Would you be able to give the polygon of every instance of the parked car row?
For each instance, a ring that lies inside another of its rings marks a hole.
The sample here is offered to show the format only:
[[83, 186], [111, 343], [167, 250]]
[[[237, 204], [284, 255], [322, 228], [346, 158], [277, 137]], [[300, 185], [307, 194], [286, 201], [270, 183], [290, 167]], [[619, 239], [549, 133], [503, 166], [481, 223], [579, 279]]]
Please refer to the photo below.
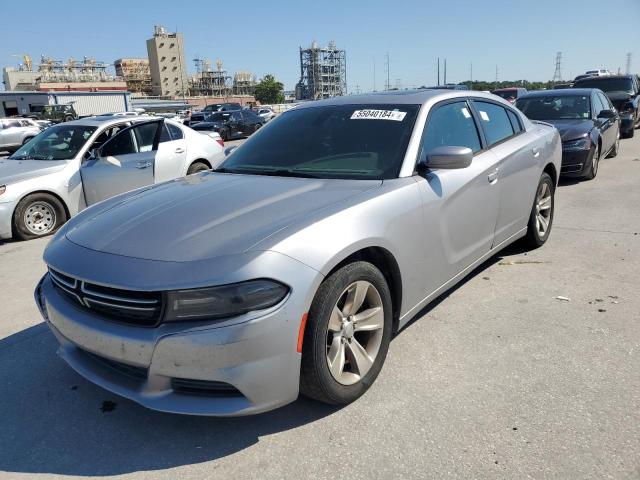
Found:
[[[37, 305], [60, 344], [59, 355], [82, 376], [105, 388], [155, 410], [204, 415], [245, 415], [270, 410], [295, 400], [299, 393], [330, 404], [346, 404], [359, 398], [374, 382], [382, 368], [393, 332], [407, 324], [418, 311], [506, 246], [520, 239], [532, 249], [548, 241], [554, 219], [554, 195], [561, 167], [561, 138], [553, 125], [535, 124], [508, 102], [493, 95], [473, 91], [424, 89], [412, 92], [391, 92], [310, 102], [282, 114], [234, 151], [214, 170], [118, 195], [83, 210], [62, 227], [48, 245], [44, 255], [48, 269], [35, 290]], [[99, 147], [100, 154], [73, 167], [91, 200], [113, 195], [112, 182], [101, 184], [100, 179], [116, 177], [127, 153], [132, 156], [134, 175], [151, 160], [164, 131], [157, 120], [124, 127]], [[95, 142], [98, 125], [70, 122], [80, 133], [79, 145]], [[51, 221], [38, 204], [19, 215]], [[223, 123], [245, 111], [211, 112]], [[29, 143], [49, 152], [57, 143], [46, 144], [44, 136]], [[10, 161], [36, 154], [20, 149]], [[187, 136], [179, 125], [164, 121]], [[91, 149], [78, 146], [78, 156]]]

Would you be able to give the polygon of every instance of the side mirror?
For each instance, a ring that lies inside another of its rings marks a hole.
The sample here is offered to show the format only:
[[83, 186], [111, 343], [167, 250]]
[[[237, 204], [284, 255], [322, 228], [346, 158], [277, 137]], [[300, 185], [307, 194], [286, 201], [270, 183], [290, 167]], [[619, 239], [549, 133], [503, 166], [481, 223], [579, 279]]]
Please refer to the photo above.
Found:
[[598, 118], [604, 119], [608, 119], [613, 118], [616, 116], [616, 112], [614, 110], [606, 109], [608, 110], [603, 110], [598, 114]]
[[238, 146], [236, 145], [234, 146], [230, 146], [226, 148], [225, 148], [224, 152], [225, 156], [229, 156], [234, 150], [238, 148]]
[[426, 153], [423, 159], [420, 160], [418, 166], [422, 168], [435, 169], [460, 169], [470, 166], [473, 158], [473, 153], [470, 148], [457, 146], [442, 146], [434, 148]]

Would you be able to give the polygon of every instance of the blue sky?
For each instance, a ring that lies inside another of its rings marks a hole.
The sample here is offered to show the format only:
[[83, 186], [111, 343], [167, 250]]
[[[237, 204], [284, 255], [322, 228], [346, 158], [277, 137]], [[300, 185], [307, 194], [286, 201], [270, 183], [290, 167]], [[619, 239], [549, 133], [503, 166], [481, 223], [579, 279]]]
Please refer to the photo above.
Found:
[[373, 61], [376, 65], [376, 87], [381, 90], [385, 77], [385, 54], [389, 52], [391, 85], [408, 86], [436, 83], [436, 57], [447, 58], [449, 83], [469, 80], [471, 61], [474, 79], [494, 80], [497, 64], [500, 79], [548, 80], [553, 76], [556, 51], [563, 51], [563, 77], [575, 76], [591, 68], [625, 69], [627, 51], [633, 53], [632, 70], [640, 73], [640, 0], [492, 0], [334, 1], [314, 2], [245, 0], [240, 2], [138, 0], [102, 2], [71, 0], [58, 1], [30, 0], [25, 2], [7, 1], [0, 8], [2, 23], [0, 49], [0, 66], [17, 65], [19, 59], [11, 55], [29, 53], [36, 61], [42, 53], [57, 59], [81, 58], [85, 55], [110, 63], [121, 57], [146, 57], [146, 39], [151, 37], [155, 23], [184, 33], [186, 54], [192, 71], [194, 56], [222, 60], [227, 71], [248, 70], [260, 76], [271, 72], [291, 90], [299, 77], [299, 46], [307, 46], [314, 40], [323, 45], [332, 40], [347, 52], [347, 78], [349, 91], [373, 89]]

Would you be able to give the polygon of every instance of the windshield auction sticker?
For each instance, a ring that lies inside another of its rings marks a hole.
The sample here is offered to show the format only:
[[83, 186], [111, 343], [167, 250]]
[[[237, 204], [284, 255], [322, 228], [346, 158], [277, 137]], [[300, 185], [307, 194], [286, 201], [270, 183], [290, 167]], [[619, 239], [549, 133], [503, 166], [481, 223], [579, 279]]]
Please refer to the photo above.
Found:
[[351, 119], [369, 119], [382, 120], [403, 121], [407, 113], [396, 110], [382, 110], [368, 109], [366, 110], [357, 110], [352, 113]]

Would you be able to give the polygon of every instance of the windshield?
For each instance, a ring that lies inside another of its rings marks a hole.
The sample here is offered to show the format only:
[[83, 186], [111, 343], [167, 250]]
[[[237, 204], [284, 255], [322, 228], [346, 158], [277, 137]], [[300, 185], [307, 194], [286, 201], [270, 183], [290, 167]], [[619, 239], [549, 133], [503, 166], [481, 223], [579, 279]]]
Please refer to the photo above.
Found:
[[549, 95], [545, 96], [518, 99], [516, 105], [527, 117], [533, 120], [540, 120], [579, 119], [591, 119], [590, 100], [589, 96], [573, 95]]
[[251, 137], [222, 164], [221, 171], [240, 173], [327, 178], [362, 179], [388, 179], [397, 177], [399, 172], [420, 105], [364, 105], [354, 104], [323, 106], [291, 110], [279, 116]]
[[39, 134], [9, 157], [11, 159], [60, 160], [65, 160], [74, 158], [79, 151], [85, 144], [87, 140], [97, 128], [92, 126], [68, 125], [59, 125], [51, 127]]
[[633, 84], [630, 78], [602, 78], [598, 78], [582, 80], [574, 87], [579, 88], [598, 88], [605, 92], [612, 92], [617, 91], [629, 93], [633, 93]]

